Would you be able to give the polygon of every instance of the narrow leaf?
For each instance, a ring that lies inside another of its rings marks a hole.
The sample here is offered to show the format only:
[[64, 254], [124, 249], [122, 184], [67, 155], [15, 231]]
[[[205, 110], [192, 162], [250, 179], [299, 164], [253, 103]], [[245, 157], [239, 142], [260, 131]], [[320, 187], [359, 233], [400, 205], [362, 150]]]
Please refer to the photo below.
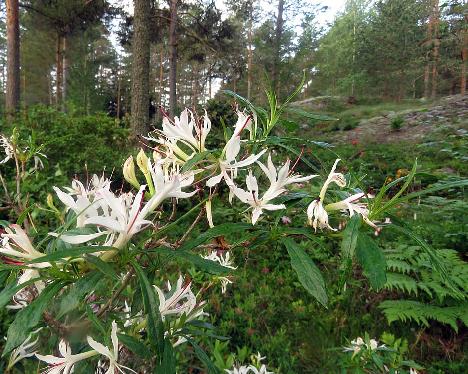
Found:
[[326, 293], [324, 280], [320, 271], [308, 255], [290, 238], [283, 238], [282, 241], [286, 248], [291, 259], [291, 265], [296, 272], [300, 281], [304, 288], [324, 306], [326, 307], [328, 302], [328, 298]]
[[343, 238], [341, 243], [341, 247], [342, 255], [344, 259], [353, 259], [359, 232], [361, 225], [361, 218], [359, 215], [355, 214], [348, 222], [343, 232]]
[[13, 321], [8, 329], [7, 338], [2, 357], [6, 356], [10, 351], [20, 345], [29, 335], [31, 331], [40, 321], [43, 313], [49, 305], [50, 300], [54, 297], [63, 286], [63, 282], [55, 282], [46, 287], [40, 295], [26, 307], [17, 313], [15, 320]]
[[362, 266], [364, 275], [368, 278], [373, 289], [378, 290], [384, 286], [386, 282], [386, 261], [383, 252], [380, 247], [378, 247], [374, 240], [365, 234], [360, 233], [357, 239], [356, 252], [357, 258], [361, 266]]
[[61, 299], [59, 312], [58, 313], [57, 318], [59, 318], [65, 314], [78, 307], [81, 300], [85, 295], [92, 291], [96, 287], [101, 276], [100, 272], [92, 272], [87, 274], [81, 278], [75, 283], [71, 285], [68, 291], [65, 296]]

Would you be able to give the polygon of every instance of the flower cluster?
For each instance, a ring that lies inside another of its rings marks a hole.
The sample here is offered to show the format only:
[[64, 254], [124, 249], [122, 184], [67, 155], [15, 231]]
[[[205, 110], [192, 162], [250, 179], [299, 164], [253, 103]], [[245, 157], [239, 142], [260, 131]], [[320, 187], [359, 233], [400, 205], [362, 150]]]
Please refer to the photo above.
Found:
[[65, 374], [72, 373], [75, 365], [79, 362], [98, 355], [104, 356], [108, 361], [108, 369], [105, 374], [122, 373], [129, 372], [136, 373], [135, 371], [118, 363], [119, 357], [119, 343], [117, 335], [117, 325], [115, 321], [112, 322], [111, 337], [112, 347], [110, 348], [96, 341], [90, 336], [87, 337], [87, 341], [92, 350], [76, 354], [72, 354], [71, 347], [66, 341], [62, 339], [59, 344], [59, 351], [61, 356], [35, 354], [38, 359], [47, 363], [50, 367], [43, 373], [52, 374]]
[[[246, 205], [252, 225], [258, 224], [268, 212], [286, 209], [286, 205], [277, 199], [293, 185], [299, 185], [318, 177], [317, 175], [301, 175], [295, 172], [299, 158], [293, 165], [289, 159], [279, 166], [275, 166], [271, 152], [255, 139], [256, 122], [252, 116], [237, 110], [237, 121], [221, 150], [209, 150], [206, 142], [212, 126], [206, 113], [199, 119], [188, 108], [172, 121], [167, 117], [163, 119], [162, 128], [145, 138], [155, 144], [151, 157], [141, 150], [136, 157], [130, 156], [123, 165], [123, 176], [135, 189], [135, 193], [115, 190], [109, 179], [94, 175], [87, 184], [74, 179], [69, 187], [54, 187], [55, 194], [64, 206], [64, 212], [54, 206], [53, 197], [48, 197], [48, 206], [59, 216], [64, 226], [48, 235], [54, 250], [58, 242], [63, 248], [88, 247], [85, 252], [99, 258], [94, 261], [82, 253], [49, 262], [41, 259], [47, 255], [41, 251], [43, 241], [35, 247], [25, 230], [18, 225], [10, 225], [1, 235], [0, 255], [3, 262], [22, 270], [17, 282], [34, 284], [36, 294], [41, 293], [49, 281], [40, 278], [45, 274], [62, 271], [65, 279], [85, 274], [94, 263], [120, 261], [119, 253], [131, 254], [138, 260], [132, 241], [136, 235], [149, 228], [158, 231], [165, 201], [170, 200], [175, 215], [177, 202], [195, 195], [205, 196], [205, 211], [209, 226], [214, 227], [211, 204], [223, 182], [229, 193], [229, 202], [235, 198]], [[166, 290], [154, 285], [154, 296], [159, 298], [159, 313], [166, 329], [165, 335], [175, 347], [186, 342], [189, 334], [183, 325], [206, 315], [203, 309], [205, 303], [198, 301], [189, 279], [180, 275], [175, 284], [167, 283]], [[337, 202], [325, 203], [328, 188], [334, 183], [341, 188], [348, 186], [344, 175], [335, 171], [340, 160], [336, 160], [316, 199], [307, 208], [308, 223], [315, 229], [334, 229], [329, 223], [329, 212], [342, 212], [352, 216], [358, 213], [368, 225], [377, 228], [376, 224], [369, 219], [369, 207], [361, 200], [372, 197], [359, 191]], [[37, 354], [36, 357], [50, 365], [46, 372], [51, 374], [70, 373], [77, 362], [99, 355], [104, 356], [109, 363], [107, 373], [133, 371], [118, 363], [119, 345], [117, 338], [117, 324], [112, 322], [111, 349], [88, 336], [87, 341], [92, 350], [72, 355], [71, 347], [63, 339], [58, 346], [61, 357]], [[116, 298], [111, 300], [113, 311], [123, 311], [126, 317], [122, 327], [132, 329], [134, 334], [145, 333], [147, 321], [142, 310], [133, 315], [128, 303]], [[212, 261], [226, 269], [236, 269], [229, 250], [216, 248], [205, 255], [198, 261]], [[269, 373], [261, 362], [264, 358], [259, 355], [255, 364], [233, 368], [227, 373]], [[15, 351], [14, 363], [20, 357], [30, 357], [36, 342], [29, 339]], [[5, 162], [13, 156], [13, 145], [3, 136], [0, 142], [6, 153]], [[229, 276], [217, 276], [223, 294], [232, 280]], [[15, 309], [26, 306], [31, 301], [17, 293]], [[169, 244], [162, 237], [163, 245], [175, 250], [186, 237], [187, 233], [178, 241]], [[98, 296], [88, 293], [86, 297], [94, 302]], [[139, 182], [137, 166], [144, 178], [144, 183]], [[245, 187], [239, 181], [241, 172], [245, 177]], [[358, 349], [363, 345], [356, 341], [352, 349]], [[255, 167], [262, 171], [262, 176], [255, 175]], [[147, 240], [144, 247], [153, 248]], [[268, 184], [263, 188], [263, 179]]]
[[257, 355], [252, 357], [253, 359], [253, 363], [248, 365], [243, 365], [235, 366], [231, 369], [225, 369], [225, 372], [229, 374], [247, 374], [251, 373], [256, 374], [273, 374], [273, 372], [268, 371], [265, 364], [261, 363], [266, 357], [262, 357], [259, 352]]

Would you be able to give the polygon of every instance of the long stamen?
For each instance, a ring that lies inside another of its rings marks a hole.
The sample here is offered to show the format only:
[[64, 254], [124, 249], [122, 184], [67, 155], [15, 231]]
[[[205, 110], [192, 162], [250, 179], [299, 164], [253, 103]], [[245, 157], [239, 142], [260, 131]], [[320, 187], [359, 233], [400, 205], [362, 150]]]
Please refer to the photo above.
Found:
[[250, 115], [248, 115], [246, 120], [245, 122], [239, 131], [239, 132], [235, 135], [240, 136], [241, 133], [245, 128], [249, 122], [252, 118], [252, 116]]
[[300, 154], [297, 158], [295, 162], [291, 168], [288, 174], [289, 177], [293, 172], [298, 163], [302, 156], [304, 152], [304, 147], [302, 147], [301, 150]]

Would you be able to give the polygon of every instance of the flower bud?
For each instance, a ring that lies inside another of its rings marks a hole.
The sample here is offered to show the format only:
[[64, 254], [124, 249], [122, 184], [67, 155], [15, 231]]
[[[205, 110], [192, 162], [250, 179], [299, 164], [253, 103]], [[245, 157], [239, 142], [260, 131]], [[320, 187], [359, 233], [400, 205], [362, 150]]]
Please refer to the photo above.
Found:
[[47, 201], [47, 206], [58, 216], [60, 217], [61, 215], [61, 213], [59, 209], [54, 205], [53, 198], [52, 194], [49, 193], [47, 196], [46, 203]]
[[138, 166], [145, 176], [148, 174], [149, 174], [148, 163], [149, 160], [142, 148], [140, 151], [137, 156], [137, 162]]
[[150, 196], [153, 196], [155, 192], [154, 184], [153, 183], [151, 174], [149, 169], [150, 163], [150, 161], [143, 150], [144, 149], [140, 149], [140, 151], [137, 156], [137, 162], [138, 166], [144, 175], [149, 189], [149, 192]]
[[136, 177], [135, 172], [133, 157], [134, 156], [131, 156], [125, 161], [123, 169], [123, 173], [125, 180], [131, 184], [133, 186], [138, 189], [140, 188], [140, 185]]

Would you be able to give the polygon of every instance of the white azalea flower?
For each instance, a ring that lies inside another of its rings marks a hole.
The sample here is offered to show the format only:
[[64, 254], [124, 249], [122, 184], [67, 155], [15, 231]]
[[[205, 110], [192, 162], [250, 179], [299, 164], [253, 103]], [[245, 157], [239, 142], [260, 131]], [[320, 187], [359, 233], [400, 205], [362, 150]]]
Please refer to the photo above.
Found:
[[6, 163], [7, 162], [14, 157], [14, 148], [13, 146], [8, 139], [4, 135], [0, 135], [0, 147], [2, 147], [5, 153], [6, 157], [2, 160], [1, 159], [0, 164]]
[[208, 260], [217, 262], [222, 266], [232, 269], [237, 269], [237, 267], [233, 266], [232, 260], [230, 257], [230, 252], [228, 251], [225, 252], [224, 256], [216, 250], [215, 250], [211, 252], [207, 255], [201, 257]]
[[205, 302], [197, 303], [196, 296], [191, 290], [191, 281], [185, 282], [182, 276], [179, 276], [174, 290], [172, 290], [172, 284], [168, 281], [167, 283], [168, 293], [164, 293], [159, 287], [155, 286], [154, 287], [159, 297], [159, 311], [163, 321], [168, 316], [173, 315], [179, 317], [185, 314], [188, 321], [195, 319], [206, 314], [201, 307], [205, 304]]
[[233, 281], [227, 277], [224, 277], [222, 276], [217, 278], [220, 281], [221, 285], [221, 290], [222, 294], [225, 294], [227, 290], [227, 287], [228, 285], [233, 283]]
[[[325, 208], [326, 211], [341, 210], [346, 210], [349, 212], [349, 216], [352, 217], [356, 213], [362, 216], [363, 220], [369, 225], [375, 229], [378, 229], [377, 225], [368, 218], [369, 212], [368, 208], [366, 203], [357, 202], [361, 199], [366, 196], [364, 193], [358, 193], [353, 195], [352, 195], [345, 199], [336, 203], [328, 204]], [[373, 197], [368, 195], [367, 197]]]
[[39, 328], [31, 333], [26, 340], [22, 343], [15, 349], [11, 352], [7, 368], [7, 372], [17, 363], [23, 359], [28, 358], [34, 356], [37, 352], [37, 347], [36, 345], [39, 339], [38, 337], [33, 341], [33, 335], [38, 333], [42, 328]]
[[252, 213], [252, 223], [254, 226], [264, 209], [265, 210], [273, 211], [276, 210], [285, 209], [285, 204], [272, 204], [270, 201], [287, 191], [285, 187], [290, 184], [302, 182], [312, 179], [317, 176], [313, 175], [304, 177], [297, 175], [291, 174], [292, 170], [289, 170], [290, 160], [287, 160], [285, 164], [277, 170], [273, 164], [270, 155], [266, 166], [259, 162], [258, 163], [270, 181], [270, 186], [260, 199], [259, 194], [259, 190], [257, 180], [250, 171], [248, 176], [246, 178], [247, 191], [234, 185], [232, 188], [233, 193], [243, 202], [250, 205], [253, 208]]
[[[205, 143], [206, 138], [211, 129], [211, 122], [208, 117], [206, 111], [201, 123], [197, 123], [194, 114], [186, 108], [179, 117], [175, 117], [173, 122], [167, 117], [163, 117], [162, 127], [162, 131], [156, 131], [159, 137], [149, 136], [145, 138], [149, 140], [153, 141], [161, 145], [167, 157], [178, 162], [184, 163], [196, 153], [206, 151]], [[191, 151], [191, 155], [186, 153], [187, 149]], [[181, 148], [182, 144], [184, 149]]]
[[[254, 355], [254, 360], [255, 366], [254, 364], [238, 366], [234, 366], [231, 370], [225, 368], [225, 372], [229, 374], [246, 374], [250, 373], [259, 374], [273, 374], [273, 372], [268, 371], [266, 365], [261, 363], [261, 361], [265, 359], [267, 357], [262, 357], [259, 352], [255, 357]], [[256, 367], [260, 365], [259, 369]]]
[[66, 341], [62, 339], [59, 344], [59, 350], [61, 357], [59, 356], [35, 354], [38, 359], [47, 363], [50, 366], [42, 373], [49, 374], [67, 374], [72, 373], [74, 369], [74, 365], [78, 362], [89, 358], [94, 356], [98, 354], [98, 352], [94, 350], [89, 351], [74, 355], [71, 353], [71, 349], [69, 345]]
[[125, 369], [133, 373], [137, 373], [135, 371], [129, 368], [118, 363], [119, 353], [119, 344], [117, 334], [117, 325], [114, 320], [112, 323], [111, 337], [112, 345], [112, 350], [100, 343], [96, 341], [90, 336], [87, 337], [88, 344], [98, 353], [106, 357], [109, 361], [109, 367], [105, 374], [112, 374], [120, 372], [121, 373], [125, 373], [124, 369]]
[[[45, 255], [34, 248], [28, 236], [20, 226], [16, 224], [13, 224], [5, 229], [5, 233], [1, 234], [2, 240], [0, 248], [0, 253], [7, 256], [17, 258], [23, 261], [30, 261], [45, 256]], [[37, 267], [46, 267], [51, 265], [47, 263], [43, 263], [39, 264], [33, 264]]]
[[245, 160], [236, 161], [236, 159], [239, 154], [241, 146], [241, 133], [244, 128], [251, 130], [251, 117], [242, 112], [237, 111], [238, 120], [235, 126], [234, 132], [232, 136], [226, 144], [218, 161], [220, 170], [219, 174], [208, 179], [206, 183], [207, 187], [213, 187], [219, 183], [220, 183], [223, 177], [228, 185], [232, 185], [231, 179], [237, 175], [237, 170], [246, 167], [256, 162], [266, 151], [265, 149], [256, 155], [251, 155], [244, 159]]
[[171, 165], [164, 165], [164, 161], [160, 162], [154, 162], [152, 165], [150, 161], [149, 162], [150, 171], [155, 189], [155, 193], [142, 210], [142, 215], [144, 216], [153, 211], [166, 199], [174, 197], [175, 198], [187, 198], [193, 196], [197, 191], [189, 192], [185, 192], [181, 189], [192, 185], [194, 181], [194, 172], [181, 173], [178, 165], [175, 164]]
[[115, 196], [112, 192], [103, 190], [98, 194], [106, 204], [105, 213], [88, 217], [84, 222], [85, 225], [94, 225], [105, 228], [107, 232], [111, 232], [119, 234], [113, 246], [120, 249], [123, 246], [137, 233], [152, 223], [145, 219], [146, 211], [144, 213], [141, 207], [146, 186], [143, 184], [135, 197], [131, 194], [127, 195]]
[[331, 183], [334, 183], [343, 188], [346, 186], [346, 180], [343, 174], [334, 172], [338, 163], [341, 159], [337, 159], [334, 164], [325, 182], [322, 187], [318, 198], [311, 202], [307, 210], [307, 213], [309, 224], [313, 226], [316, 231], [317, 227], [321, 229], [326, 228], [334, 230], [328, 223], [328, 215], [323, 205], [324, 198], [328, 188]]

